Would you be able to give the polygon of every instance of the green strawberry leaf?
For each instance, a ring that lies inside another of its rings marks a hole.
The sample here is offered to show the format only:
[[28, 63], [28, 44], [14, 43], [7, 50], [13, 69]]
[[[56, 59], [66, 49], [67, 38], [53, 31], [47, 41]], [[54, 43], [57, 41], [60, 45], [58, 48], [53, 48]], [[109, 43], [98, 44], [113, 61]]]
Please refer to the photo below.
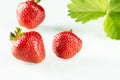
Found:
[[108, 5], [108, 0], [70, 0], [73, 2], [69, 4], [68, 3], [68, 7], [69, 11], [68, 9], [69, 14], [68, 14], [71, 18], [75, 18], [76, 20], [76, 22], [80, 22], [84, 23], [87, 22], [91, 20], [98, 19], [100, 17], [104, 17], [102, 16], [106, 15], [106, 13]]
[[120, 0], [111, 0], [109, 6], [108, 13], [106, 18], [104, 22], [104, 30], [107, 36], [111, 38], [112, 39], [118, 39], [116, 40], [120, 39]]
[[110, 0], [108, 11], [111, 12], [120, 12], [120, 0]]
[[120, 13], [109, 13], [106, 18], [104, 24], [104, 31], [105, 31], [107, 36], [113, 39], [120, 39], [120, 21], [119, 23], [120, 17]]

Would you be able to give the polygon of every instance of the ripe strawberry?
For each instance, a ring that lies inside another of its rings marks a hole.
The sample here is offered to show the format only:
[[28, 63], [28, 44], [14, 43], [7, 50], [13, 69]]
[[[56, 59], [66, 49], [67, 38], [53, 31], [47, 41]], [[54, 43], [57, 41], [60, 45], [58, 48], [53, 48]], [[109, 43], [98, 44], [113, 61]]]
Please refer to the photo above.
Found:
[[45, 12], [42, 6], [38, 5], [38, 3], [32, 0], [29, 0], [25, 2], [21, 2], [18, 6], [16, 11], [18, 23], [22, 26], [30, 29], [33, 28], [37, 27], [38, 25], [42, 23], [45, 17]]
[[41, 36], [38, 32], [34, 31], [26, 32], [23, 33], [20, 28], [16, 28], [16, 29], [15, 33], [12, 33], [11, 31], [10, 40], [11, 40], [16, 42], [14, 43], [12, 48], [12, 52], [15, 58], [16, 57], [18, 59], [29, 62], [36, 63], [43, 61], [43, 60], [45, 57], [45, 53], [43, 41]]
[[73, 33], [69, 31], [66, 31], [59, 33], [54, 36], [52, 48], [53, 48], [53, 52], [59, 57], [64, 59], [68, 59], [73, 57], [75, 55], [80, 51], [82, 46], [82, 42], [80, 38], [78, 37]]

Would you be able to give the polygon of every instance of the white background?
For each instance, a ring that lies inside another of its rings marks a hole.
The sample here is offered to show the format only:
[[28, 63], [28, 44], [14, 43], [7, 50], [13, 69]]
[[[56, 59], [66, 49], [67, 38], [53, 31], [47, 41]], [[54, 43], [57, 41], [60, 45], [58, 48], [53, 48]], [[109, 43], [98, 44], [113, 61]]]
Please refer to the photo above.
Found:
[[[42, 63], [34, 64], [21, 61], [14, 58], [11, 51], [12, 44], [9, 40], [9, 34], [10, 32], [15, 30], [15, 27], [19, 25], [16, 20], [16, 13], [15, 13], [17, 5], [24, 0], [6, 0], [8, 1], [2, 0], [0, 3], [0, 80], [120, 80], [120, 41], [118, 40], [112, 40], [106, 37], [106, 36], [103, 29], [103, 24], [104, 18], [99, 19], [95, 21], [91, 21], [85, 24], [78, 23], [74, 22], [74, 19], [71, 19], [68, 15], [67, 17], [68, 13], [67, 4], [70, 3], [70, 0], [41, 0], [41, 4], [40, 2], [39, 4], [44, 7], [46, 13], [46, 17], [43, 23], [36, 28], [34, 29], [30, 29], [33, 30], [38, 31], [42, 36], [44, 41], [46, 53], [46, 57], [44, 61]], [[70, 30], [68, 29], [73, 29], [73, 32], [80, 37], [83, 42], [83, 45], [81, 51], [76, 55], [72, 58], [68, 60], [64, 60], [57, 57], [56, 56], [52, 51], [52, 41], [53, 37], [55, 34], [65, 30]], [[23, 28], [23, 30], [27, 31], [31, 31], [28, 29]]]

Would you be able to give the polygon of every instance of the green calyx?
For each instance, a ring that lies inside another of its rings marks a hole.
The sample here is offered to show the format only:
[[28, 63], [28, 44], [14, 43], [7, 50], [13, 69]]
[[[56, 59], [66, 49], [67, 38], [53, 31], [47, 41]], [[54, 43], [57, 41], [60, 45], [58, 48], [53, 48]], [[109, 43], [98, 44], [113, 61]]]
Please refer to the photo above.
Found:
[[34, 0], [34, 2], [38, 3], [42, 0]]
[[13, 34], [13, 32], [10, 32], [10, 39], [11, 41], [15, 41], [25, 33], [21, 31], [23, 30], [22, 29], [18, 27], [16, 27], [16, 29]]
[[71, 29], [68, 31], [73, 32], [73, 30]]

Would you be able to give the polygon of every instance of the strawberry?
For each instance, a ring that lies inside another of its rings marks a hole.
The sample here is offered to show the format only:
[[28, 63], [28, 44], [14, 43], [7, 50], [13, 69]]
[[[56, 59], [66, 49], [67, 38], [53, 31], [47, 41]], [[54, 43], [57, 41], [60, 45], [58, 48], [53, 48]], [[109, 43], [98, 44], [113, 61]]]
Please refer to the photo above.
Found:
[[38, 25], [42, 23], [45, 17], [45, 12], [42, 6], [38, 5], [38, 4], [37, 0], [36, 2], [33, 0], [27, 0], [29, 1], [21, 2], [18, 6], [16, 11], [17, 19], [17, 20], [19, 24], [20, 25], [24, 27], [29, 28], [29, 29], [37, 27]]
[[69, 31], [65, 31], [61, 32], [55, 35], [53, 39], [53, 43], [52, 48], [54, 53], [59, 57], [64, 59], [68, 59], [73, 57], [75, 55], [80, 51], [82, 46], [82, 42], [80, 38], [73, 33]]
[[14, 43], [12, 49], [13, 56], [18, 59], [29, 62], [35, 63], [42, 62], [44, 60], [45, 56], [45, 51], [43, 41], [41, 36], [38, 32], [34, 31], [26, 32], [21, 32], [23, 31], [19, 28], [16, 28], [16, 29], [15, 33], [13, 33], [11, 32], [10, 36], [10, 40], [14, 41]]

